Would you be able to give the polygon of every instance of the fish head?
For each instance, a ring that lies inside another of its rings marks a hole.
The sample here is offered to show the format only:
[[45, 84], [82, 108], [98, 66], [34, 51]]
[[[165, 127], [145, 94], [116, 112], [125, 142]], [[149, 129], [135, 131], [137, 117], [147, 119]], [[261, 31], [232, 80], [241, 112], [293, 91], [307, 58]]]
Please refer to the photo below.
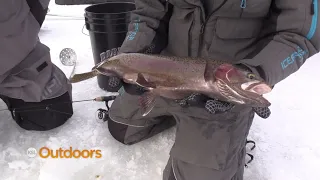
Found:
[[216, 69], [215, 74], [215, 80], [216, 86], [221, 94], [222, 95], [229, 100], [237, 103], [242, 104], [250, 105], [254, 107], [265, 107], [270, 106], [270, 102], [263, 97], [264, 94], [271, 92], [272, 88], [259, 76], [251, 72], [246, 69], [231, 65], [232, 64], [222, 64]]

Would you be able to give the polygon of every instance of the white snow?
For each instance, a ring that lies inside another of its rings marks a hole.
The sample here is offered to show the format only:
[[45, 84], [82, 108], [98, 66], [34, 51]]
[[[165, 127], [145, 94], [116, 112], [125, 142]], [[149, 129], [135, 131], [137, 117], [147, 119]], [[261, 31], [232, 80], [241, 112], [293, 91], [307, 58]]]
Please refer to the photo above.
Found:
[[[59, 128], [46, 132], [31, 132], [21, 129], [11, 118], [9, 112], [0, 112], [0, 180], [7, 180], [132, 180], [160, 180], [168, 158], [168, 154], [174, 141], [175, 129], [171, 129], [143, 142], [130, 146], [123, 145], [114, 140], [108, 131], [107, 124], [98, 123], [95, 119], [95, 113], [98, 108], [104, 108], [104, 104], [95, 102], [74, 103], [74, 115], [66, 124]], [[255, 156], [254, 160], [245, 171], [245, 180], [320, 180], [320, 154], [319, 129], [320, 123], [319, 114], [320, 90], [319, 79], [320, 55], [316, 55], [307, 61], [299, 71], [282, 82], [267, 97], [272, 103], [272, 114], [270, 118], [265, 120], [256, 116], [249, 137], [257, 142], [257, 148], [252, 152]], [[84, 22], [83, 15], [85, 6], [59, 6], [51, 2], [50, 7], [50, 13], [63, 15], [81, 17], [74, 19], [48, 16], [40, 33], [40, 40], [51, 48], [52, 61], [58, 66], [69, 76], [73, 68], [64, 66], [59, 62], [59, 54], [62, 49], [68, 47], [76, 51], [79, 63], [76, 72], [88, 71], [94, 65], [91, 49], [90, 38], [82, 33]], [[102, 158], [82, 159], [43, 159], [39, 157], [31, 158], [27, 156], [27, 149], [31, 147], [38, 149], [44, 146], [54, 149], [69, 148], [84, 150], [100, 149], [102, 153]], [[99, 89], [95, 78], [81, 83], [74, 84], [73, 89], [74, 100], [91, 99], [98, 96], [111, 94]], [[5, 104], [0, 101], [0, 109], [6, 108]]]

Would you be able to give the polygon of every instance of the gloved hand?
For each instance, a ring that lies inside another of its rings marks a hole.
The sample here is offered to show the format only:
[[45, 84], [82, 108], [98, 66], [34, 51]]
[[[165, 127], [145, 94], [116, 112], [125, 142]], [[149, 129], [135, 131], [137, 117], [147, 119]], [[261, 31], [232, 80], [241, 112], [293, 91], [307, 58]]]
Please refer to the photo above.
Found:
[[[204, 107], [209, 113], [213, 114], [225, 112], [229, 110], [234, 107], [234, 104], [217, 100], [216, 99], [212, 99], [204, 95], [200, 94], [192, 94], [192, 95], [182, 100], [176, 101], [183, 107], [190, 106], [194, 106], [203, 108]], [[271, 114], [271, 112], [269, 108], [267, 106], [266, 108], [254, 107], [253, 109], [256, 114], [262, 118], [267, 119]]]
[[[216, 99], [212, 99], [204, 95], [200, 94], [194, 94], [182, 100], [179, 100], [178, 103], [182, 106], [192, 106], [205, 107], [205, 108], [209, 113], [214, 114], [228, 111], [229, 110], [234, 107], [234, 104], [217, 100]], [[253, 111], [259, 116], [262, 118], [267, 119], [271, 114], [271, 110], [267, 107], [264, 108], [260, 107], [253, 107]], [[243, 64], [236, 64], [233, 66], [237, 66], [239, 68], [250, 71], [256, 74], [260, 74], [255, 68], [247, 66]]]

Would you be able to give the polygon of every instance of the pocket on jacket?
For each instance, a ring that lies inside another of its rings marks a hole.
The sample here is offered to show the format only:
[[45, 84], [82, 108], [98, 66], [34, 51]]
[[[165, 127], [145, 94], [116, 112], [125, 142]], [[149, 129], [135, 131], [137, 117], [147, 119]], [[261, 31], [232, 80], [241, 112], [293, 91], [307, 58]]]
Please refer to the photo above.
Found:
[[253, 17], [257, 18], [258, 17], [266, 17], [269, 12], [272, 0], [243, 0], [244, 4], [245, 2], [245, 7], [243, 8], [240, 7], [242, 11], [241, 16], [242, 17], [248, 18]]
[[224, 40], [230, 40], [249, 39], [258, 37], [259, 34], [261, 30], [262, 24], [262, 20], [260, 19], [252, 19], [222, 18], [222, 17], [217, 19], [216, 28], [216, 36]]
[[259, 36], [262, 28], [262, 19], [257, 19], [223, 18], [221, 17], [217, 19], [214, 35], [210, 46], [208, 51], [210, 56], [221, 59], [225, 59], [231, 61], [239, 60], [243, 58], [253, 50], [253, 44]]

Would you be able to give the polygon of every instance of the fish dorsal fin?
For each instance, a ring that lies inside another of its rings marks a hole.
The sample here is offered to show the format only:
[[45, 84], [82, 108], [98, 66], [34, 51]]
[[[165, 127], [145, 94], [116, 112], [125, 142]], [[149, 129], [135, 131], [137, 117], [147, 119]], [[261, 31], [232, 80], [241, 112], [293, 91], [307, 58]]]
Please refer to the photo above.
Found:
[[155, 100], [157, 96], [153, 93], [151, 92], [153, 91], [149, 91], [145, 93], [141, 96], [139, 100], [140, 100], [140, 106], [142, 110], [142, 116], [145, 116], [151, 112], [155, 105]]
[[137, 79], [136, 81], [137, 85], [142, 86], [142, 87], [150, 89], [150, 88], [153, 89], [157, 87], [152, 83], [148, 82], [147, 81], [141, 73], [138, 73], [137, 75]]

